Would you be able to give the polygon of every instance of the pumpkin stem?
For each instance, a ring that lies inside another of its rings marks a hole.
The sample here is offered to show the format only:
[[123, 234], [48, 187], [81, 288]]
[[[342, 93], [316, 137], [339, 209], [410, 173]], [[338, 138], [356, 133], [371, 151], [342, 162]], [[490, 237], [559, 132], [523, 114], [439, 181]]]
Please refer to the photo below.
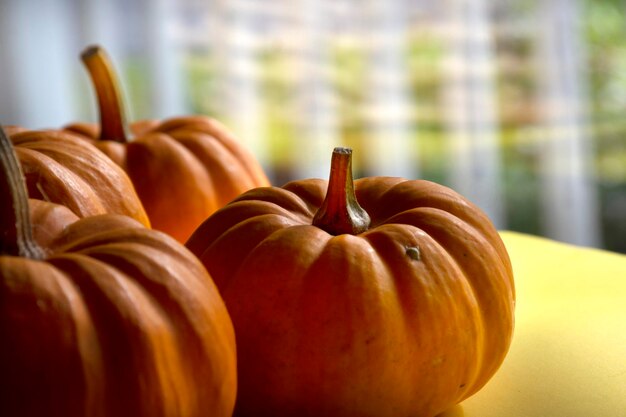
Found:
[[0, 125], [0, 195], [4, 201], [0, 205], [0, 255], [18, 256], [34, 259], [43, 259], [44, 253], [40, 246], [33, 239], [26, 186], [21, 167], [11, 141]]
[[98, 46], [91, 46], [82, 51], [81, 58], [88, 71], [97, 95], [100, 117], [100, 123], [101, 127], [100, 136], [100, 140], [110, 140], [125, 143], [129, 141], [130, 137], [127, 128], [125, 113], [123, 107], [123, 103], [121, 89], [112, 64], [104, 49]]
[[370, 218], [368, 214], [358, 203], [355, 195], [352, 172], [352, 149], [338, 147], [333, 150], [330, 175], [326, 197], [313, 220], [313, 225], [322, 229], [333, 235], [348, 234], [356, 235], [367, 230], [370, 224]]

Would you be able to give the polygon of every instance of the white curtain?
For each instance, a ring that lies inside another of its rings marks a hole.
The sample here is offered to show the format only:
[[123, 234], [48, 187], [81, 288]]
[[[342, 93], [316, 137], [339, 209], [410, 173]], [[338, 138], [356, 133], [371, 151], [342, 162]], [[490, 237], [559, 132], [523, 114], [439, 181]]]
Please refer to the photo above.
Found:
[[[503, 182], [502, 148], [498, 54], [496, 46], [494, 11], [515, 7], [515, 1], [455, 0], [432, 2], [425, 0], [296, 0], [292, 1], [216, 0], [24, 0], [0, 2], [0, 122], [33, 128], [58, 127], [75, 120], [97, 120], [93, 92], [78, 55], [88, 44], [99, 43], [107, 49], [121, 75], [131, 118], [164, 118], [202, 110], [224, 121], [257, 156], [278, 185], [288, 179], [327, 176], [333, 146], [354, 146], [357, 173], [420, 178], [424, 153], [417, 120], [423, 120], [409, 63], [417, 33], [427, 33], [438, 50], [432, 57], [440, 102], [430, 104], [439, 119], [432, 121], [447, 149], [444, 180], [484, 209], [500, 229], [509, 225]], [[533, 125], [543, 136], [537, 143], [540, 209], [544, 235], [565, 241], [590, 246], [601, 246], [598, 198], [592, 167], [593, 150], [588, 132], [588, 87], [581, 69], [587, 59], [579, 21], [583, 16], [579, 0], [548, 0], [534, 3], [533, 54], [538, 65], [534, 80], [541, 85], [533, 106], [541, 110]], [[342, 67], [347, 49], [355, 64], [347, 75]], [[190, 71], [191, 59], [202, 62], [201, 70]], [[201, 96], [208, 106], [199, 106], [191, 98]], [[346, 92], [344, 82], [352, 85]]]

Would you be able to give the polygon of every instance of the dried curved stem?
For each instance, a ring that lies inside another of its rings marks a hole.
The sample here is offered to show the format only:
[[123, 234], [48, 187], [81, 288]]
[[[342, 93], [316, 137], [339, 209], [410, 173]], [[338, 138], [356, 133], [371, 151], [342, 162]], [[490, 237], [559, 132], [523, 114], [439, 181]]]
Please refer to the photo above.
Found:
[[370, 218], [368, 214], [359, 204], [355, 195], [352, 172], [352, 149], [339, 147], [334, 149], [332, 156], [330, 176], [326, 198], [317, 212], [313, 220], [313, 225], [322, 229], [333, 235], [346, 234], [358, 234], [368, 230], [370, 223]]
[[123, 104], [121, 89], [113, 66], [105, 51], [100, 46], [90, 46], [82, 52], [81, 58], [90, 76], [97, 95], [99, 108], [101, 129], [100, 136], [100, 140], [110, 140], [125, 143], [131, 139], [127, 129], [126, 119]]
[[0, 255], [18, 256], [33, 259], [41, 259], [45, 256], [40, 246], [33, 239], [26, 186], [21, 167], [11, 142], [0, 125], [0, 195], [3, 201], [0, 205]]

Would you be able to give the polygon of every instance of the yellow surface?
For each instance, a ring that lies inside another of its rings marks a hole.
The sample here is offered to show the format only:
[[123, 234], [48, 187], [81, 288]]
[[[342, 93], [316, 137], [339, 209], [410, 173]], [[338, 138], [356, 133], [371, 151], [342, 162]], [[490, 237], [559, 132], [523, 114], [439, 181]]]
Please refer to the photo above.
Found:
[[502, 232], [502, 236], [513, 262], [517, 292], [516, 323], [514, 338], [508, 355], [499, 371], [480, 392], [439, 417], [626, 417], [626, 256], [608, 252], [577, 247], [512, 232]]

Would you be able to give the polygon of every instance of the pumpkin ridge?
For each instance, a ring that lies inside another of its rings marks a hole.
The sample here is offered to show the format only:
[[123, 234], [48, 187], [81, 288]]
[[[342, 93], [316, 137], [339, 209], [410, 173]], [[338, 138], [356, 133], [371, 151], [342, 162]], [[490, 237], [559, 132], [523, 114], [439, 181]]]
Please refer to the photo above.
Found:
[[[99, 129], [95, 123], [87, 123], [75, 122], [64, 126], [62, 130], [69, 133], [92, 138], [91, 137], [95, 138], [98, 137]], [[95, 142], [95, 139], [92, 141]]]
[[[291, 328], [288, 323], [292, 323], [300, 309], [298, 297], [284, 290], [290, 286], [298, 287], [298, 283], [307, 270], [306, 266], [311, 260], [308, 256], [293, 258], [293, 253], [285, 249], [295, 245], [302, 246], [303, 239], [308, 239], [300, 231], [283, 228], [261, 242], [255, 247], [241, 264], [236, 266], [237, 271], [221, 290], [234, 322], [238, 319], [251, 322], [250, 330], [262, 337], [272, 341], [275, 347], [260, 352], [256, 349], [265, 347], [256, 343], [244, 343], [243, 338], [249, 334], [238, 334], [237, 341], [238, 369], [242, 363], [259, 370], [267, 366], [274, 368], [273, 364], [262, 360], [267, 354], [283, 356], [281, 352], [290, 351], [293, 347], [295, 333], [287, 331]], [[278, 396], [296, 394], [295, 388], [299, 381], [293, 381], [282, 378], [264, 382], [268, 397], [273, 400]], [[263, 408], [259, 409], [253, 405], [251, 409], [238, 401], [234, 416], [278, 416]], [[266, 374], [262, 372], [253, 372], [252, 379], [246, 377], [251, 373], [239, 374], [239, 392], [244, 391], [261, 376]], [[282, 280], [283, 276], [277, 276], [270, 273], [278, 264], [294, 272], [283, 275], [290, 280]], [[330, 236], [324, 233], [317, 242], [315, 252], [319, 253]], [[281, 416], [310, 414], [289, 414], [290, 403], [282, 402]], [[252, 306], [255, 310], [254, 319], [248, 314], [232, 314]], [[293, 370], [287, 362], [279, 361], [281, 370], [290, 374]], [[291, 233], [290, 244], [284, 246], [282, 233]], [[277, 285], [268, 285], [274, 280], [278, 281], [283, 291], [276, 290]], [[284, 314], [276, 315], [276, 308], [280, 305]], [[297, 226], [300, 230], [311, 226]], [[279, 339], [284, 342], [278, 344], [274, 343]], [[268, 253], [275, 254], [270, 260]], [[264, 306], [258, 307], [257, 300]]]
[[[458, 215], [462, 213], [469, 214], [468, 210], [461, 210], [460, 208], [472, 204], [463, 197], [450, 188], [427, 180], [410, 180], [399, 177], [399, 181], [380, 195], [376, 202], [379, 207], [383, 207], [392, 211], [386, 217], [391, 217], [399, 212], [404, 211], [403, 207], [410, 209], [417, 208], [415, 203], [419, 202], [418, 207], [429, 207], [441, 209], [454, 214], [465, 221], [474, 223], [473, 215], [466, 218]], [[407, 198], [405, 189], [411, 190], [410, 198]], [[419, 197], [414, 197], [416, 188], [420, 190]], [[401, 204], [392, 204], [395, 200], [400, 200]]]
[[[14, 257], [2, 257], [0, 261], [3, 269], [9, 271], [13, 268], [6, 263], [20, 263], [21, 273], [15, 275], [15, 280], [0, 281], [0, 297], [7, 296], [0, 304], [0, 310], [7, 306], [14, 315], [18, 311], [20, 316], [35, 315], [38, 320], [26, 322], [33, 324], [26, 330], [33, 335], [27, 339], [21, 331], [11, 340], [14, 351], [8, 350], [8, 357], [22, 364], [17, 375], [12, 375], [11, 368], [15, 369], [15, 363], [9, 363], [9, 372], [3, 365], [4, 378], [11, 378], [9, 392], [17, 393], [18, 397], [9, 399], [14, 406], [22, 402], [18, 407], [28, 415], [48, 415], [49, 411], [36, 402], [45, 398], [34, 399], [29, 394], [41, 389], [54, 398], [66, 390], [71, 390], [73, 396], [54, 399], [48, 398], [47, 403], [54, 402], [57, 411], [63, 410], [64, 415], [106, 417], [103, 413], [102, 400], [97, 394], [101, 391], [97, 385], [101, 383], [104, 368], [91, 322], [91, 318], [76, 286], [62, 270], [44, 262]], [[46, 354], [56, 355], [54, 361], [49, 361]], [[37, 374], [36, 380], [23, 378]], [[20, 360], [15, 357], [30, 356], [27, 360]], [[11, 308], [11, 300], [20, 302]], [[24, 392], [28, 392], [28, 397], [21, 398]], [[0, 410], [4, 410], [4, 401], [0, 405]], [[78, 341], [76, 348], [72, 347], [74, 341]], [[4, 390], [9, 386], [0, 384]], [[2, 400], [7, 399], [0, 393]], [[54, 379], [54, 386], [49, 384]]]
[[231, 171], [229, 167], [245, 164], [247, 163], [239, 158], [220, 141], [213, 136], [205, 134], [183, 131], [171, 137], [186, 148], [198, 160], [210, 179], [211, 183], [211, 188], [217, 190], [214, 194], [215, 199], [217, 200], [216, 207], [222, 207], [243, 192], [255, 187], [255, 179], [250, 174], [244, 175]]
[[166, 132], [171, 135], [175, 135], [180, 132], [185, 130], [210, 136], [224, 145], [230, 151], [234, 151], [236, 155], [240, 155], [238, 146], [236, 145], [238, 141], [234, 137], [230, 131], [226, 126], [215, 119], [202, 115], [186, 116], [169, 119], [157, 127], [155, 130]]
[[[120, 243], [128, 243], [129, 239], [133, 245], [136, 244], [144, 246], [170, 250], [167, 246], [156, 239], [149, 233], [145, 233], [146, 230], [138, 228], [134, 229], [121, 228], [109, 231], [105, 230], [96, 232], [91, 235], [75, 239], [68, 237], [69, 233], [80, 233], [80, 231], [74, 231], [71, 227], [67, 229], [67, 234], [58, 240], [63, 243], [55, 242], [56, 246], [53, 251], [53, 254], [59, 254], [71, 251], [78, 252], [97, 246]], [[168, 234], [167, 238], [170, 238]]]
[[[27, 131], [18, 134], [13, 138], [15, 144], [21, 147], [38, 151], [43, 153], [50, 154], [50, 153], [59, 155], [76, 154], [80, 157], [81, 161], [89, 160], [92, 155], [93, 149], [91, 144], [85, 148], [85, 142], [81, 137], [76, 134], [63, 131], [45, 130], [43, 131]], [[101, 163], [110, 165], [109, 160], [99, 158]], [[44, 142], [40, 140], [41, 135], [45, 135], [46, 139]], [[58, 147], [62, 144], [62, 148]]]
[[[182, 144], [166, 134], [160, 133], [150, 133], [126, 145], [126, 170], [144, 206], [153, 227], [159, 230], [167, 230], [175, 237], [180, 240], [188, 236], [193, 232], [192, 225], [201, 223], [205, 219], [204, 213], [215, 210], [219, 205], [215, 194], [211, 192], [214, 180], [196, 156]], [[186, 221], [182, 222], [171, 213], [185, 212]], [[156, 184], [164, 190], [160, 192], [155, 190]], [[174, 178], [171, 172], [176, 172]]]
[[231, 202], [230, 204], [214, 213], [211, 217], [211, 223], [217, 223], [219, 227], [213, 227], [209, 230], [206, 229], [208, 225], [206, 221], [202, 223], [190, 237], [186, 243], [186, 247], [199, 257], [207, 250], [205, 242], [213, 240], [213, 238], [228, 231], [242, 222], [248, 220], [255, 220], [257, 216], [268, 215], [273, 215], [279, 217], [283, 217], [294, 224], [309, 224], [309, 219], [304, 216], [299, 217], [297, 214], [291, 213], [281, 205], [270, 202], [258, 200], [248, 201], [249, 202], [237, 201]]
[[[83, 373], [87, 392], [84, 413], [86, 415], [99, 415], [105, 417], [103, 404], [104, 399], [97, 395], [102, 389], [92, 386], [102, 384], [104, 380], [105, 368], [102, 354], [98, 340], [98, 335], [93, 326], [93, 319], [77, 285], [67, 273], [61, 269], [51, 266], [54, 271], [58, 274], [58, 278], [54, 281], [62, 294], [67, 304], [72, 311], [69, 315], [75, 330], [73, 338], [77, 345], [77, 353], [81, 358], [80, 363], [89, 366], [83, 366]], [[52, 278], [52, 274], [45, 278]]]
[[314, 217], [318, 209], [323, 203], [328, 187], [328, 181], [320, 179], [307, 179], [303, 180], [298, 180], [289, 182], [282, 186], [281, 188], [289, 191], [296, 195], [301, 202], [307, 207], [309, 213], [311, 213], [311, 219]]
[[229, 234], [230, 228], [249, 220], [262, 223], [262, 219], [257, 219], [258, 217], [271, 215], [283, 218], [288, 225], [310, 225], [310, 218], [299, 213], [292, 212], [280, 205], [265, 201], [256, 200], [247, 204], [242, 204], [240, 209], [238, 203], [232, 204], [229, 209], [223, 214], [227, 215], [228, 223], [226, 231]]
[[[395, 206], [387, 204], [385, 200], [388, 196], [393, 188], [400, 183], [408, 181], [407, 179], [400, 177], [376, 177], [376, 180], [372, 179], [375, 177], [364, 177], [354, 180], [354, 186], [356, 198], [359, 203], [369, 214], [372, 222], [370, 227], [373, 228], [380, 224], [382, 219], [389, 217], [389, 215], [381, 214], [381, 210], [384, 214], [385, 210], [395, 209]], [[378, 180], [379, 178], [386, 183], [392, 183], [391, 186], [385, 187], [380, 187]], [[381, 188], [385, 190], [380, 193]]]
[[[47, 155], [25, 147], [17, 147], [16, 152], [20, 161], [29, 193], [34, 198], [66, 206], [79, 217], [106, 213], [106, 209], [101, 197], [91, 188], [85, 180], [78, 175], [70, 168], [64, 166], [54, 159]], [[80, 193], [75, 192], [80, 189]]]
[[[32, 142], [24, 143], [11, 139], [15, 145], [19, 144], [18, 151], [30, 152], [37, 164], [39, 170], [44, 169], [49, 170], [51, 161], [55, 161], [55, 167], [73, 174], [75, 179], [80, 178], [83, 193], [92, 192], [90, 197], [81, 196], [82, 199], [91, 201], [96, 200], [108, 212], [125, 214], [140, 221], [146, 226], [150, 224], [143, 207], [137, 199], [130, 199], [124, 194], [129, 190], [136, 191], [129, 178], [123, 170], [94, 146], [77, 137], [71, 137], [56, 132], [57, 144], [53, 137], [46, 137], [45, 141], [41, 140], [42, 132], [28, 131], [17, 135], [30, 137]], [[78, 215], [82, 217], [94, 214], [100, 214], [103, 212], [87, 212], [85, 208]], [[69, 190], [76, 188], [77, 184], [68, 184], [65, 188]], [[89, 184], [97, 184], [97, 190], [92, 188]]]
[[[203, 250], [198, 256], [201, 261], [213, 259], [212, 253], [218, 249], [221, 253], [218, 262], [212, 262], [209, 271], [215, 282], [220, 289], [228, 285], [230, 279], [245, 262], [252, 257], [256, 249], [276, 234], [289, 227], [297, 227], [288, 219], [279, 215], [268, 214], [254, 217], [232, 225], [207, 247], [203, 248]], [[247, 239], [243, 242], [238, 241], [237, 237], [242, 230], [246, 230]], [[301, 227], [311, 227], [305, 225]]]
[[[463, 222], [470, 225], [480, 233], [490, 237], [490, 243], [497, 252], [502, 262], [512, 274], [512, 266], [506, 249], [497, 232], [486, 215], [480, 208], [452, 189], [448, 187], [426, 180], [405, 180], [396, 184], [380, 196], [372, 205], [383, 207], [387, 209], [399, 210], [385, 215], [384, 221], [381, 217], [376, 217], [376, 225], [387, 223], [389, 219], [404, 212], [393, 200], [400, 199], [405, 206], [410, 210], [420, 207], [438, 209], [455, 216]], [[403, 189], [405, 187], [409, 188], [416, 187], [422, 189], [420, 197], [406, 200], [406, 194]], [[371, 216], [373, 223], [375, 216]], [[380, 216], [380, 212], [375, 214]]]
[[[224, 210], [229, 213], [229, 219], [232, 219], [236, 222], [258, 215], [274, 214], [278, 216], [284, 217], [290, 220], [295, 224], [309, 225], [312, 217], [311, 213], [295, 212], [289, 208], [286, 208], [285, 205], [275, 202], [266, 200], [254, 200], [252, 201], [238, 201], [230, 204], [228, 208]], [[242, 211], [248, 215], [240, 214]], [[231, 212], [235, 212], [234, 216]]]
[[[174, 131], [186, 125], [190, 125], [193, 126], [198, 125], [203, 126], [207, 124], [206, 122], [211, 119], [207, 116], [201, 115], [188, 115], [184, 116], [178, 116], [170, 118], [161, 122], [156, 126], [152, 129], [161, 132], [168, 133]], [[202, 130], [201, 128], [197, 128], [193, 127], [195, 129]]]
[[239, 146], [238, 142], [225, 125], [214, 119], [204, 116], [190, 116], [174, 119], [176, 124], [170, 127], [167, 120], [155, 130], [163, 131], [175, 137], [181, 130], [187, 130], [199, 134], [207, 135], [215, 139], [227, 149], [238, 161], [242, 166], [249, 177], [253, 179], [255, 183], [264, 182], [268, 182], [264, 174], [253, 168], [254, 165], [250, 162], [254, 160], [253, 154], [246, 148]]
[[315, 213], [298, 194], [290, 190], [285, 189], [282, 187], [263, 187], [259, 188], [254, 188], [243, 193], [232, 201], [226, 208], [227, 209], [234, 204], [240, 202], [254, 203], [258, 201], [261, 201], [273, 204], [289, 211], [297, 211], [305, 217], [310, 217], [312, 219]]
[[[117, 170], [122, 169], [107, 159], [101, 158], [97, 161], [81, 158], [82, 165], [74, 164], [69, 167], [72, 171], [88, 182], [93, 183], [97, 183], [106, 187], [110, 190], [116, 190], [116, 184], [123, 182], [130, 186], [130, 183], [126, 176], [119, 178], [114, 178], [108, 175], [103, 175], [104, 169], [112, 168]], [[98, 152], [95, 148], [93, 152]], [[62, 165], [66, 166], [68, 165], [64, 164]]]
[[[412, 237], [400, 224], [394, 223], [381, 226], [364, 234], [363, 238], [368, 240], [383, 264], [389, 268], [390, 276], [395, 277], [394, 284], [397, 289], [396, 293], [403, 312], [403, 318], [422, 316], [425, 311], [438, 317], [441, 312], [438, 305], [434, 304], [428, 309], [421, 305], [415, 306], [415, 285], [421, 286], [421, 290], [430, 291], [429, 286], [436, 286], [438, 292], [458, 291], [465, 288], [464, 292], [470, 312], [478, 315], [478, 321], [475, 317], [464, 324], [472, 326], [475, 335], [484, 335], [484, 322], [481, 312], [476, 312], [475, 307], [479, 305], [477, 296], [463, 269], [456, 265], [456, 270], [445, 271], [437, 269], [447, 262], [455, 260], [446, 248], [432, 236], [417, 226], [409, 225], [412, 230]], [[459, 384], [459, 391], [448, 393], [451, 397], [441, 403], [460, 402], [472, 383], [478, 380], [482, 364], [483, 338], [479, 336], [477, 339], [478, 343], [472, 345], [471, 355], [466, 348], [462, 353], [468, 356], [470, 369]], [[406, 319], [406, 334], [437, 334], [438, 329], [430, 321], [421, 319], [418, 323], [430, 330], [420, 331], [408, 325], [415, 326], [415, 317], [412, 322]], [[401, 258], [406, 255], [405, 250], [410, 244], [421, 248], [422, 258], [409, 263], [411, 267], [402, 274], [398, 273], [399, 268], [406, 268], [407, 263]], [[399, 244], [399, 241], [405, 241], [403, 248], [390, 252], [389, 245]], [[420, 275], [439, 278], [438, 282], [426, 282], [419, 278]], [[457, 308], [459, 303], [452, 298], [447, 301], [448, 308]], [[418, 381], [425, 376], [416, 373], [413, 378]], [[423, 343], [415, 338], [414, 343], [418, 345]], [[437, 271], [436, 275], [431, 271], [434, 266]], [[446, 285], [446, 291], [442, 291], [441, 285]], [[459, 336], [464, 335], [463, 330], [459, 329]], [[420, 352], [415, 352], [416, 358], [420, 358]], [[443, 316], [450, 317], [448, 312]], [[465, 318], [465, 313], [459, 315]], [[389, 257], [396, 256], [395, 260]]]
[[[485, 372], [485, 363], [487, 340], [487, 335], [489, 327], [485, 316], [484, 305], [479, 294], [478, 288], [472, 277], [463, 266], [453, 252], [443, 243], [432, 235], [424, 231], [428, 237], [432, 239], [447, 256], [450, 260], [457, 268], [468, 288], [468, 291], [474, 304], [478, 307], [475, 312], [479, 315], [475, 321], [480, 336], [476, 337], [475, 350], [483, 354], [478, 353], [473, 362], [474, 368], [472, 373], [459, 384], [460, 395], [455, 399], [457, 403], [467, 398], [480, 389], [489, 378], [484, 378]], [[483, 381], [481, 383], [481, 376]], [[439, 410], [442, 412], [446, 410]]]
[[[473, 387], [467, 386], [467, 398], [481, 388], [499, 367], [508, 349], [495, 346], [493, 342], [505, 340], [510, 344], [510, 337], [503, 339], [497, 333], [503, 331], [512, 332], [513, 322], [513, 312], [503, 319], [497, 318], [495, 323], [491, 317], [491, 310], [503, 312], [508, 309], [491, 304], [498, 301], [505, 305], [505, 301], [492, 294], [505, 294], [514, 299], [514, 288], [512, 282], [512, 276], [500, 262], [490, 262], [482, 257], [478, 258], [474, 256], [475, 249], [471, 250], [472, 246], [481, 247], [480, 253], [490, 253], [490, 257], [499, 259], [498, 250], [475, 228], [447, 211], [439, 209], [422, 207], [407, 211], [402, 217], [422, 217], [411, 221], [403, 220], [402, 224], [413, 224], [422, 229], [443, 247], [465, 276], [467, 281], [471, 286], [478, 301], [485, 329], [483, 345], [483, 368]], [[488, 271], [495, 267], [499, 271], [498, 275], [500, 279], [493, 279], [477, 282], [475, 278], [481, 278], [490, 274], [472, 272], [471, 268], [478, 267]], [[469, 239], [473, 240], [477, 245], [469, 245]], [[466, 248], [459, 252], [457, 244]], [[497, 356], [492, 352], [501, 352]], [[452, 241], [457, 243], [452, 247]], [[432, 219], [438, 217], [437, 221]], [[454, 227], [454, 231], [449, 230]]]
[[[111, 260], [115, 259], [124, 264], [123, 268], [116, 262], [103, 262], [107, 264], [113, 264], [118, 269], [130, 277], [134, 277], [135, 273], [129, 275], [128, 270], [137, 273], [150, 284], [167, 285], [178, 288], [200, 285], [203, 290], [211, 290], [211, 282], [199, 279], [204, 268], [197, 264], [192, 265], [184, 259], [181, 251], [168, 251], [167, 245], [158, 245], [162, 242], [146, 239], [142, 241], [138, 240], [130, 242], [128, 240], [112, 241], [106, 243], [90, 242], [89, 246], [81, 249], [74, 253], [84, 255], [102, 261], [105, 257]], [[144, 266], [149, 264], [155, 269], [162, 269], [170, 266], [163, 260], [168, 259], [175, 260], [174, 266], [180, 269], [178, 265], [181, 261], [185, 262], [185, 269], [193, 268], [197, 274], [192, 274], [193, 278], [180, 279], [177, 274], [171, 274], [171, 269], [166, 271], [176, 279], [165, 281], [161, 280], [161, 274], [151, 274], [141, 268], [140, 259], [146, 262]], [[161, 258], [150, 258], [147, 253], [155, 254], [160, 253]], [[135, 252], [132, 258], [127, 255], [131, 252]]]
[[[302, 230], [310, 230], [312, 229], [319, 230], [309, 225], [281, 225], [258, 241], [252, 245], [252, 249], [248, 251], [247, 257], [243, 258], [239, 265], [239, 269], [251, 259], [254, 260], [257, 256], [256, 252], [262, 247], [273, 241], [282, 239], [282, 235], [285, 234], [293, 233], [297, 236], [306, 234]], [[318, 241], [326, 240], [324, 244], [320, 244], [320, 254], [326, 244], [335, 237], [320, 230], [319, 236], [318, 237]], [[261, 223], [265, 223], [268, 221], [262, 221]], [[250, 222], [255, 221], [251, 219]], [[220, 241], [219, 238], [216, 243]], [[237, 271], [234, 275], [238, 273]]]
[[[136, 254], [132, 258], [128, 258], [129, 248], [129, 243], [111, 243], [84, 250], [80, 252], [90, 258], [115, 266], [115, 269], [139, 284], [150, 298], [151, 302], [165, 321], [172, 323], [176, 341], [179, 347], [186, 349], [188, 356], [182, 357], [187, 373], [194, 375], [195, 383], [202, 383], [204, 374], [225, 374], [224, 364], [205, 360], [205, 351], [218, 349], [222, 351], [222, 355], [228, 351], [228, 342], [234, 339], [234, 333], [221, 326], [213, 326], [211, 321], [193, 320], [204, 305], [197, 300], [212, 298], [212, 306], [221, 304], [221, 300], [214, 296], [217, 292], [211, 281], [188, 279], [178, 279], [174, 281], [160, 281], [157, 273], [150, 273], [151, 268], [159, 268], [168, 263], [166, 258], [161, 254], [158, 258], [153, 255], [160, 251], [150, 248], [132, 251]], [[209, 398], [216, 398], [224, 386], [207, 387], [205, 389], [213, 391]], [[208, 404], [201, 405], [203, 399], [199, 397], [193, 401], [199, 409], [208, 408]], [[206, 309], [203, 317], [209, 317], [217, 311]], [[190, 294], [195, 296], [183, 299], [179, 296]], [[178, 258], [178, 253], [168, 254], [172, 258]], [[195, 274], [188, 277], [199, 278], [201, 274]], [[206, 364], [200, 368], [198, 364]], [[171, 276], [178, 276], [174, 272]]]
[[[396, 222], [395, 217], [401, 218], [405, 216], [409, 217], [413, 214], [418, 213], [428, 213], [432, 216], [435, 215], [446, 219], [445, 222], [448, 226], [449, 224], [464, 225], [463, 229], [467, 231], [474, 238], [486, 245], [499, 257], [500, 254], [498, 246], [494, 245], [493, 241], [485, 238], [481, 230], [476, 228], [473, 224], [468, 222], [452, 213], [448, 211], [434, 207], [419, 207], [413, 209], [407, 210], [396, 215], [388, 219], [389, 222]], [[512, 277], [512, 272], [505, 269], [502, 275], [506, 275]], [[513, 292], [514, 296], [514, 287], [509, 286], [509, 290]], [[400, 224], [413, 224], [412, 222], [408, 223], [401, 221]], [[505, 281], [508, 283], [512, 282], [512, 279]]]
[[[377, 342], [385, 336], [376, 332], [376, 326], [384, 333], [390, 328], [381, 326], [380, 307], [384, 302], [379, 284], [384, 280], [389, 280], [389, 276], [377, 276], [376, 284], [372, 285], [371, 277], [362, 271], [375, 266], [375, 254], [370, 252], [371, 244], [359, 235], [344, 234], [333, 235], [321, 230], [318, 234], [327, 239], [317, 247], [317, 252], [308, 252], [306, 265], [299, 276], [300, 300], [295, 301], [300, 308], [296, 320], [296, 327], [301, 329], [296, 340], [296, 355], [288, 352], [288, 357], [305, 356], [308, 360], [300, 364], [300, 369], [293, 377], [304, 382], [295, 391], [300, 393], [310, 391], [307, 395], [313, 399], [307, 404], [300, 404], [294, 415], [300, 414], [309, 407], [322, 415], [332, 415], [344, 408], [358, 410], [360, 405], [346, 401], [354, 398], [349, 392], [359, 391], [358, 384], [345, 383], [355, 380], [355, 375], [360, 375], [359, 382], [375, 381], [385, 378], [373, 369], [367, 368], [368, 358], [377, 353]], [[364, 366], [352, 365], [354, 373], [342, 380], [337, 378], [342, 374], [340, 361], [333, 364], [336, 359], [348, 357]], [[353, 265], [348, 255], [356, 252], [369, 254], [368, 261]], [[319, 386], [306, 386], [312, 375], [321, 377]], [[329, 271], [346, 271], [342, 276], [330, 276]], [[326, 398], [323, 405], [315, 404], [315, 398]], [[334, 323], [329, 320], [336, 317], [342, 317], [341, 321]], [[374, 328], [359, 324], [367, 320]], [[362, 287], [369, 289], [364, 295]], [[342, 331], [337, 331], [339, 322]], [[381, 382], [373, 382], [380, 387]], [[329, 292], [324, 288], [333, 288]], [[297, 233], [292, 230], [287, 233]], [[362, 395], [368, 395], [366, 390]], [[329, 402], [329, 397], [335, 401]]]
[[32, 234], [34, 239], [42, 249], [46, 258], [53, 252], [53, 246], [58, 236], [63, 234], [69, 224], [76, 222], [79, 218], [75, 213], [65, 206], [60, 205], [36, 199], [29, 198], [28, 200], [31, 223]]
[[[188, 403], [184, 378], [172, 370], [180, 368], [181, 357], [170, 348], [171, 326], [155, 308], [133, 279], [98, 260], [79, 254], [62, 254], [49, 257], [48, 262], [62, 271], [72, 270], [71, 281], [77, 286], [93, 320], [106, 363], [116, 363], [115, 367], [107, 368], [104, 382], [108, 397], [119, 401], [106, 403], [107, 415], [125, 416], [144, 415], [162, 416], [175, 415], [190, 415], [188, 410], [181, 410], [181, 402]], [[151, 328], [152, 334], [143, 333], [139, 328]], [[158, 333], [157, 328], [164, 328]], [[156, 389], [160, 394], [154, 395]]]

